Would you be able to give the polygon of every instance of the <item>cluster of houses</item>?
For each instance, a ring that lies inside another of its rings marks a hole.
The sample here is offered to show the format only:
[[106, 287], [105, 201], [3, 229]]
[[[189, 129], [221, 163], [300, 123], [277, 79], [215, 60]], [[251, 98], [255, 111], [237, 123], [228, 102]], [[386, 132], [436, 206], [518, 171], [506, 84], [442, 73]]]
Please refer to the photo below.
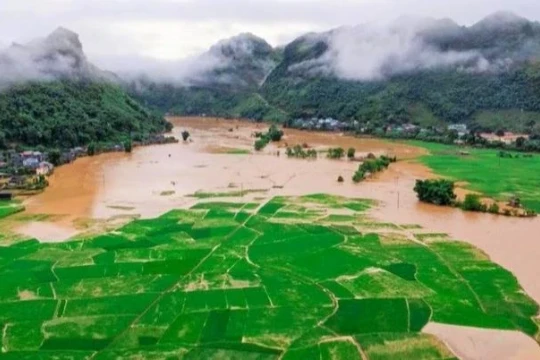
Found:
[[29, 151], [17, 152], [14, 150], [9, 150], [3, 153], [0, 153], [0, 191], [3, 189], [17, 189], [24, 188], [28, 181], [36, 176], [46, 176], [52, 173], [54, 166], [47, 159], [46, 155], [38, 151]]
[[54, 165], [47, 161], [47, 157], [44, 153], [37, 151], [31, 151], [17, 152], [14, 150], [9, 150], [3, 153], [0, 153], [0, 171], [3, 169], [21, 169], [21, 168], [34, 171], [38, 175], [48, 175], [54, 170]]
[[[88, 156], [88, 149], [81, 147], [75, 147], [61, 151], [58, 158], [51, 161], [46, 153], [32, 150], [19, 152], [13, 149], [0, 152], [0, 191], [3, 189], [19, 189], [24, 188], [29, 181], [37, 176], [48, 176], [53, 172], [54, 168], [53, 161], [57, 164], [67, 164], [72, 162], [79, 157]], [[176, 138], [159, 134], [138, 142], [133, 142], [133, 146], [140, 146], [156, 144], [164, 144], [178, 142]], [[116, 152], [125, 151], [124, 146], [119, 144], [100, 145], [99, 152]]]
[[[463, 138], [468, 134], [470, 130], [466, 124], [460, 123], [447, 125], [446, 130], [442, 129], [431, 130], [412, 124], [407, 124], [396, 126], [389, 126], [386, 130], [387, 133], [392, 133], [398, 136], [405, 136], [408, 134], [426, 134], [433, 132], [440, 134], [444, 134], [446, 132], [454, 132], [458, 135], [454, 143], [459, 144], [463, 143]], [[518, 138], [530, 139], [528, 134], [520, 134], [509, 132], [501, 133], [481, 133], [478, 135], [490, 143], [501, 142], [507, 145], [514, 144]]]
[[291, 121], [290, 127], [299, 129], [310, 130], [319, 130], [336, 131], [340, 131], [347, 130], [357, 125], [353, 123], [340, 121], [333, 118], [320, 118], [314, 117], [309, 119], [298, 118]]

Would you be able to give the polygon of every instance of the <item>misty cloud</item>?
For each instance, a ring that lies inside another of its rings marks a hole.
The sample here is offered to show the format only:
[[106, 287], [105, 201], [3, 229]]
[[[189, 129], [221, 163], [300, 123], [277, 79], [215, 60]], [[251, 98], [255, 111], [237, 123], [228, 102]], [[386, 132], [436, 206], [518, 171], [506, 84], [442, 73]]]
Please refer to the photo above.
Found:
[[383, 79], [389, 76], [419, 70], [432, 69], [451, 66], [463, 71], [487, 71], [491, 69], [491, 64], [478, 50], [456, 51], [443, 51], [426, 41], [423, 35], [428, 31], [445, 31], [439, 28], [430, 28], [433, 24], [426, 20], [412, 21], [408, 19], [385, 27], [366, 25], [354, 27], [340, 28], [316, 38], [307, 38], [308, 43], [321, 40], [327, 43], [328, 49], [323, 56], [293, 66], [288, 70], [295, 71], [305, 71], [314, 75], [318, 74], [333, 75], [344, 79], [366, 81]]
[[0, 85], [4, 86], [15, 83], [30, 81], [47, 81], [65, 77], [74, 78], [81, 78], [85, 77], [106, 79], [107, 75], [92, 65], [87, 61], [77, 34], [60, 27], [46, 38], [34, 40], [25, 45], [13, 44], [5, 50], [0, 51]]
[[[147, 58], [131, 58], [126, 61], [127, 67], [116, 73], [122, 78], [129, 81], [144, 80], [150, 80], [163, 83], [185, 86], [212, 84], [212, 85], [224, 85], [248, 86], [252, 84], [246, 82], [246, 78], [259, 85], [277, 64], [271, 58], [273, 49], [266, 41], [246, 32], [231, 38], [222, 40], [210, 48], [207, 52], [178, 61], [165, 61]], [[118, 59], [110, 58], [109, 65], [113, 68], [120, 68], [121, 64]], [[237, 69], [241, 69], [242, 77], [238, 76]]]

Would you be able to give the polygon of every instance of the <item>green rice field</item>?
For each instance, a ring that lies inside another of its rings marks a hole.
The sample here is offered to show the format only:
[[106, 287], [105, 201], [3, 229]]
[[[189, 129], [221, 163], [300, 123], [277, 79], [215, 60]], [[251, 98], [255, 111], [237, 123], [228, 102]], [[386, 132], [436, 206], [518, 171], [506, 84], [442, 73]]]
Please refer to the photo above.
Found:
[[531, 337], [537, 337], [538, 327], [534, 320], [539, 308], [522, 290], [512, 274], [492, 262], [478, 249], [440, 234], [427, 234], [416, 225], [378, 224], [364, 214], [373, 205], [370, 201], [317, 194], [303, 197], [276, 197], [265, 203], [201, 202], [189, 210], [175, 210], [151, 220], [136, 220], [118, 230], [100, 236], [61, 243], [40, 243], [32, 239], [0, 248], [0, 318], [2, 359], [286, 359], [455, 359], [454, 355], [437, 338], [420, 332], [428, 322], [520, 331]]
[[[430, 154], [422, 157], [420, 161], [429, 167], [436, 173], [457, 181], [464, 181], [468, 183], [467, 188], [484, 194], [490, 197], [504, 201], [513, 196], [518, 196], [526, 208], [540, 212], [540, 155], [535, 154], [531, 157], [523, 157], [523, 154], [513, 153], [520, 156], [516, 158], [501, 158], [497, 156], [499, 150], [464, 148], [455, 146], [421, 142], [415, 142], [410, 143], [430, 150]], [[470, 155], [461, 155], [462, 151], [466, 152]]]
[[15, 201], [4, 201], [0, 200], [0, 219], [4, 218], [13, 214], [20, 212], [24, 210], [24, 207], [19, 203]]

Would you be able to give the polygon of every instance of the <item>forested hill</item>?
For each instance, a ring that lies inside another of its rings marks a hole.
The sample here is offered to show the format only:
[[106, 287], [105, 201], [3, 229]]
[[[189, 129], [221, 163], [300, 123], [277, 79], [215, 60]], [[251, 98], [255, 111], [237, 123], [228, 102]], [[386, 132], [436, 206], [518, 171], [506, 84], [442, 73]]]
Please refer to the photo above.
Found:
[[275, 65], [257, 90], [236, 87], [212, 86], [208, 83], [189, 86], [156, 83], [133, 93], [147, 105], [178, 114], [208, 114], [283, 121], [289, 118], [332, 117], [342, 120], [356, 120], [374, 125], [398, 124], [411, 122], [429, 126], [457, 122], [466, 122], [480, 129], [498, 130], [502, 127], [511, 130], [540, 133], [540, 24], [506, 13], [495, 13], [469, 27], [460, 26], [450, 20], [402, 18], [389, 26], [377, 28], [364, 26], [338, 28], [325, 33], [307, 34], [295, 40], [282, 49], [275, 49]]
[[140, 140], [152, 134], [163, 132], [170, 129], [170, 125], [163, 117], [153, 114], [139, 104], [118, 86], [107, 83], [63, 80], [15, 85], [0, 93], [0, 148], [15, 143], [34, 146], [39, 145], [50, 147], [67, 147], [87, 145], [91, 142], [118, 142], [128, 138]]
[[99, 69], [87, 60], [77, 34], [60, 27], [44, 39], [37, 39], [26, 45], [15, 44], [0, 53], [0, 148], [19, 144], [23, 145], [53, 147], [67, 147], [87, 145], [91, 142], [115, 142], [131, 138], [137, 140], [169, 129], [170, 125], [163, 118], [152, 113], [127, 94], [125, 90], [115, 83], [117, 79], [115, 75]]

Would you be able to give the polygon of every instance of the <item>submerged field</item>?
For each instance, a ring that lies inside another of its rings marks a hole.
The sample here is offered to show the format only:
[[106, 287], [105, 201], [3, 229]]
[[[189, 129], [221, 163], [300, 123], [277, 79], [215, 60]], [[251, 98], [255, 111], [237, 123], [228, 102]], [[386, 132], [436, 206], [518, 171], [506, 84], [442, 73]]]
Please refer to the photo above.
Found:
[[532, 318], [538, 313], [538, 306], [522, 291], [513, 275], [492, 262], [482, 253], [470, 245], [452, 240], [442, 234], [429, 234], [417, 226], [372, 222], [364, 213], [371, 205], [371, 201], [319, 195], [300, 197], [277, 197], [266, 203], [201, 202], [189, 210], [175, 210], [153, 220], [137, 220], [114, 232], [93, 238], [53, 244], [28, 241], [0, 248], [0, 316], [2, 358], [91, 358], [98, 359], [183, 357], [187, 359], [233, 358], [244, 359], [451, 359], [455, 356], [436, 338], [420, 332], [428, 322], [514, 330], [536, 337], [539, 327]]
[[[496, 199], [507, 200], [512, 196], [519, 196], [525, 207], [540, 212], [540, 161], [540, 157], [536, 154], [532, 157], [523, 157], [523, 154], [515, 153], [519, 158], [501, 158], [497, 156], [499, 150], [463, 148], [455, 146], [421, 142], [411, 142], [415, 145], [428, 149], [431, 154], [421, 157], [420, 160], [438, 174], [451, 178], [457, 181], [464, 181], [468, 183], [467, 188], [479, 192]], [[470, 155], [460, 155], [459, 151], [466, 151]]]

